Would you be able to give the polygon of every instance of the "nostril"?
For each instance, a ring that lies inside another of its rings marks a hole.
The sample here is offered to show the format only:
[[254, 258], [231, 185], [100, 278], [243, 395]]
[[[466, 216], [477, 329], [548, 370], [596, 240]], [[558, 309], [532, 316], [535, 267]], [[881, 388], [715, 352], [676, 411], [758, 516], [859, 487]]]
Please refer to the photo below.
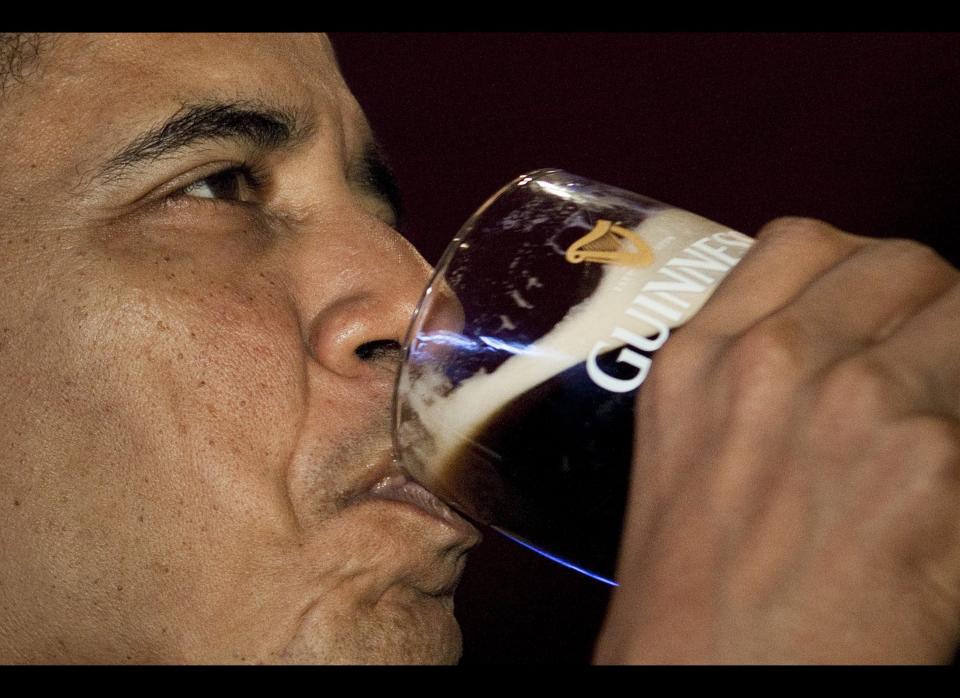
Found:
[[375, 362], [388, 361], [398, 363], [401, 356], [401, 346], [396, 340], [375, 340], [363, 344], [356, 348], [355, 353], [357, 357], [366, 362]]

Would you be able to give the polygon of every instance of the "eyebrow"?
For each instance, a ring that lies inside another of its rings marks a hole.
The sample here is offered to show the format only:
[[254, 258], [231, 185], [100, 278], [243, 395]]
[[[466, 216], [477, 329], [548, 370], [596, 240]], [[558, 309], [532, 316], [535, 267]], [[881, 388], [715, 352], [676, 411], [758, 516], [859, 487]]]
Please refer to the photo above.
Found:
[[[257, 101], [187, 103], [164, 123], [140, 134], [123, 146], [95, 172], [93, 179], [105, 183], [121, 180], [130, 170], [172, 156], [186, 148], [208, 141], [238, 139], [264, 150], [276, 150], [297, 145], [311, 136], [315, 130], [314, 125], [300, 117], [294, 110], [277, 108]], [[360, 156], [350, 164], [349, 175], [353, 184], [383, 200], [391, 208], [397, 229], [403, 226], [404, 212], [399, 187], [390, 165], [378, 143], [372, 137], [364, 147]]]
[[165, 122], [139, 135], [124, 146], [96, 172], [95, 179], [107, 182], [119, 180], [131, 169], [171, 156], [177, 152], [205, 141], [239, 139], [260, 148], [274, 150], [300, 142], [313, 132], [311, 125], [300, 119], [294, 112], [270, 107], [254, 101], [224, 103], [220, 102], [187, 104]]

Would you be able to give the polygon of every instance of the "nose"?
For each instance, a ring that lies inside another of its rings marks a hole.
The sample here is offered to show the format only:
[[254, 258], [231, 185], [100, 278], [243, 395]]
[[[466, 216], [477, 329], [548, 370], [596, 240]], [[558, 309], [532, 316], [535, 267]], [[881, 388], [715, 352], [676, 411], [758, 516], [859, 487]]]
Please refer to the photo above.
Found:
[[388, 375], [392, 377], [400, 358], [401, 345], [410, 320], [429, 277], [430, 267], [407, 240], [380, 220], [361, 211], [349, 210], [338, 216], [328, 217], [319, 233], [304, 240], [304, 248], [299, 255], [300, 304], [304, 314], [307, 347], [312, 357], [321, 367], [338, 376], [349, 379]]

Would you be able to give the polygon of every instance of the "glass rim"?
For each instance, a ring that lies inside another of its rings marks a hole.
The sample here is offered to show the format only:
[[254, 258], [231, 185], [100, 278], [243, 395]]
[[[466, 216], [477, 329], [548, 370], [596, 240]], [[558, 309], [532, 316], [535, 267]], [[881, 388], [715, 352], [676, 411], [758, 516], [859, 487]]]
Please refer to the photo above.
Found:
[[474, 229], [476, 221], [483, 216], [493, 203], [522, 185], [550, 174], [562, 174], [576, 176], [561, 168], [541, 168], [526, 172], [515, 177], [485, 200], [459, 229], [447, 245], [434, 268], [417, 302], [401, 344], [400, 361], [394, 380], [391, 396], [391, 436], [394, 461], [403, 469], [398, 430], [400, 418], [399, 407], [399, 393], [410, 354], [412, 342], [418, 333], [423, 307], [438, 278], [443, 275], [451, 260]]

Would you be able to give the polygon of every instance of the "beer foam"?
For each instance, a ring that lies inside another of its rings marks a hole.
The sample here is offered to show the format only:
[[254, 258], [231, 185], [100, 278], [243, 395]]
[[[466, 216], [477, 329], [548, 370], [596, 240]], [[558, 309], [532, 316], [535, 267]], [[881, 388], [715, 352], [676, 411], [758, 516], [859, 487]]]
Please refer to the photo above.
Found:
[[[629, 330], [640, 336], [656, 334], [659, 330], [640, 316], [625, 317], [625, 312], [644, 287], [694, 243], [717, 233], [734, 235], [749, 239], [707, 219], [678, 209], [666, 209], [649, 216], [636, 230], [655, 252], [655, 263], [645, 268], [604, 265], [601, 281], [591, 296], [569, 310], [550, 332], [528, 346], [495, 345], [514, 354], [490, 373], [482, 371], [454, 387], [441, 371], [421, 366], [414, 381], [406, 367], [400, 377], [400, 393], [405, 403], [403, 408], [414, 411], [418, 422], [403, 420], [398, 434], [405, 464], [414, 476], [430, 483], [442, 474], [428, 469], [442, 467], [501, 408], [523, 393], [564, 371], [587, 360], [598, 341], [604, 342], [606, 352], [623, 346], [627, 343], [610, 335], [614, 328], [629, 323]], [[673, 302], [673, 319], [664, 318], [662, 323], [672, 328], [683, 324], [701, 307], [719, 281], [719, 277], [702, 291], [678, 291], [660, 294], [659, 302]], [[694, 276], [690, 289], [696, 289]], [[696, 269], [689, 274], [704, 274]]]

